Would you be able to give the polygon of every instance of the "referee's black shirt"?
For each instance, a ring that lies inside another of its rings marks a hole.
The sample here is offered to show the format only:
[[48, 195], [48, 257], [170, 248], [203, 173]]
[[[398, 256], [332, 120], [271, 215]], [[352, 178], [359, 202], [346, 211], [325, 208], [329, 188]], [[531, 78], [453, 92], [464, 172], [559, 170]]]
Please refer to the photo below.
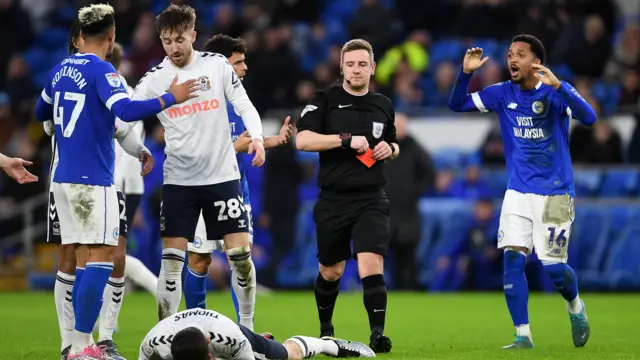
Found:
[[[390, 99], [379, 93], [372, 91], [360, 96], [350, 94], [340, 85], [317, 92], [302, 112], [301, 117], [297, 124], [298, 133], [306, 130], [325, 135], [336, 135], [348, 133], [352, 136], [365, 136], [372, 150], [380, 141], [385, 141], [390, 144], [397, 143], [396, 130], [394, 122], [395, 113]], [[345, 196], [373, 195], [382, 192], [386, 183], [385, 161], [377, 161], [370, 169], [357, 158], [356, 150], [350, 149], [337, 148], [319, 152], [320, 166], [317, 183], [321, 190], [321, 196]]]

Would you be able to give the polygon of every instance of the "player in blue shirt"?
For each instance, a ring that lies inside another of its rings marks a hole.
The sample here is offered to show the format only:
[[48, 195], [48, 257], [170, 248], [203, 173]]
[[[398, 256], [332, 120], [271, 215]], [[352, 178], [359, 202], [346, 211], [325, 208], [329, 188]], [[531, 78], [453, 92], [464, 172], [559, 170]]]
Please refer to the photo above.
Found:
[[83, 42], [78, 53], [65, 59], [50, 71], [47, 82], [36, 107], [36, 116], [39, 121], [47, 121], [53, 117], [58, 148], [59, 160], [51, 187], [55, 197], [61, 230], [62, 244], [76, 244], [77, 265], [86, 269], [76, 277], [77, 288], [74, 312], [76, 320], [71, 349], [67, 359], [103, 359], [104, 351], [92, 345], [91, 333], [100, 311], [103, 292], [113, 268], [113, 249], [119, 242], [119, 206], [114, 183], [114, 137], [116, 116], [125, 121], [133, 121], [154, 115], [175, 104], [183, 102], [195, 96], [195, 81], [188, 81], [177, 86], [175, 79], [169, 92], [159, 98], [142, 101], [131, 101], [115, 69], [105, 59], [114, 46], [115, 38], [114, 10], [110, 5], [98, 4], [82, 8], [78, 14]]
[[575, 347], [583, 347], [591, 335], [584, 302], [578, 297], [578, 282], [574, 271], [567, 263], [567, 251], [574, 214], [574, 187], [573, 172], [569, 150], [569, 124], [571, 119], [576, 119], [586, 125], [592, 125], [596, 120], [595, 112], [570, 84], [559, 80], [545, 65], [545, 48], [538, 39], [530, 35], [518, 35], [512, 40], [507, 59], [511, 80], [493, 85], [468, 95], [467, 89], [473, 73], [487, 61], [488, 57], [482, 57], [483, 49], [475, 48], [467, 50], [461, 71], [451, 94], [449, 108], [457, 112], [495, 112], [499, 118], [505, 150], [509, 180], [502, 206], [497, 247], [504, 249], [504, 288], [506, 300], [516, 331], [516, 340], [505, 348], [533, 348], [528, 316], [528, 288], [524, 270], [527, 256], [534, 249], [555, 286], [566, 301], [572, 329], [572, 336]]
[[[211, 260], [211, 254], [217, 249], [222, 248], [222, 240], [216, 239], [207, 239], [203, 220], [201, 216], [196, 233], [196, 240], [188, 245], [189, 256], [188, 264], [189, 268], [185, 276], [184, 289], [185, 300], [187, 308], [206, 307], [206, 277]], [[253, 243], [253, 235], [249, 186], [246, 174], [246, 157], [251, 139], [240, 116], [236, 112], [229, 102], [227, 106], [230, 129], [236, 153], [239, 171], [241, 175], [241, 184], [243, 201], [249, 218], [250, 233], [250, 242]], [[205, 51], [221, 54], [226, 57], [238, 76], [242, 81], [248, 69], [245, 60], [246, 45], [242, 39], [236, 39], [220, 34], [214, 36], [208, 40], [205, 46]], [[243, 296], [243, 288], [247, 285], [242, 283], [241, 279], [234, 281], [232, 276], [231, 282], [232, 296], [236, 310], [239, 323], [252, 328], [254, 308], [255, 304], [250, 297]], [[266, 149], [286, 144], [292, 133], [292, 127], [287, 116], [278, 136], [265, 137], [264, 145]]]

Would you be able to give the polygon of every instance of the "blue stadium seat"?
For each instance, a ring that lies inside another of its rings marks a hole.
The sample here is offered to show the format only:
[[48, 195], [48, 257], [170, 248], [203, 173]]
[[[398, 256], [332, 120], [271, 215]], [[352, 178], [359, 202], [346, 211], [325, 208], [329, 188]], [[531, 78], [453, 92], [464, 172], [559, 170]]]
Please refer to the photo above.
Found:
[[577, 197], [590, 197], [595, 195], [602, 180], [602, 171], [597, 169], [576, 169], [574, 176], [575, 190]]
[[35, 41], [36, 45], [46, 50], [58, 50], [62, 44], [66, 44], [68, 40], [69, 32], [69, 28], [56, 27], [46, 29], [38, 34]]
[[502, 197], [506, 191], [509, 179], [506, 169], [493, 169], [491, 170], [484, 170], [482, 176], [489, 184], [492, 187], [494, 195], [498, 197]]
[[433, 158], [436, 169], [459, 169], [463, 167], [467, 154], [459, 149], [455, 148], [448, 149], [442, 149], [433, 155]]
[[634, 169], [610, 169], [605, 172], [601, 183], [599, 187], [598, 195], [602, 197], [626, 197], [636, 192], [638, 188], [638, 171]]
[[637, 289], [640, 285], [640, 262], [637, 261], [640, 259], [640, 243], [637, 236], [637, 229], [629, 228], [622, 232], [618, 239], [612, 246], [606, 264], [604, 275], [602, 280], [607, 283], [609, 289], [624, 290]]
[[459, 63], [464, 55], [465, 48], [461, 42], [457, 40], [449, 39], [443, 39], [445, 40], [436, 41], [432, 46], [429, 53], [430, 64], [430, 68], [433, 72], [433, 70], [440, 62], [449, 61]]
[[38, 73], [44, 71], [48, 73], [49, 67], [49, 61], [48, 56], [49, 56], [48, 52], [38, 47], [32, 47], [25, 51], [22, 56], [32, 73]]

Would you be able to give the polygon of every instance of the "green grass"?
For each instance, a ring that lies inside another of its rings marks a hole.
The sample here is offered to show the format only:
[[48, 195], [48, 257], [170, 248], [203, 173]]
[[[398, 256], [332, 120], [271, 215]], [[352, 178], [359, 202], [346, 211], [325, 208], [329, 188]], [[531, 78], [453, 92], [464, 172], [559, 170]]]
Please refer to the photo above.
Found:
[[[394, 346], [391, 353], [377, 356], [382, 359], [445, 359], [449, 360], [520, 359], [574, 359], [578, 360], [621, 359], [638, 359], [640, 352], [636, 344], [640, 335], [638, 324], [640, 319], [640, 295], [613, 295], [586, 294], [582, 297], [586, 302], [592, 327], [592, 337], [585, 348], [577, 349], [572, 344], [568, 316], [560, 296], [555, 294], [532, 294], [529, 307], [532, 330], [536, 346], [534, 350], [506, 351], [500, 349], [512, 340], [514, 333], [502, 294], [465, 294], [435, 295], [424, 293], [390, 293], [386, 332], [391, 337]], [[59, 332], [52, 293], [2, 293], [0, 297], [0, 359], [14, 360], [23, 359], [34, 360], [59, 359]], [[318, 336], [318, 325], [313, 294], [280, 292], [273, 295], [257, 297], [256, 331], [270, 331], [281, 341], [293, 335]], [[155, 301], [148, 294], [136, 293], [126, 295], [119, 322], [120, 330], [115, 339], [125, 357], [136, 360], [141, 340], [156, 321]], [[359, 293], [342, 293], [339, 298], [334, 317], [337, 337], [368, 342], [368, 319]], [[233, 307], [228, 293], [215, 293], [208, 296], [208, 306], [233, 318]]]

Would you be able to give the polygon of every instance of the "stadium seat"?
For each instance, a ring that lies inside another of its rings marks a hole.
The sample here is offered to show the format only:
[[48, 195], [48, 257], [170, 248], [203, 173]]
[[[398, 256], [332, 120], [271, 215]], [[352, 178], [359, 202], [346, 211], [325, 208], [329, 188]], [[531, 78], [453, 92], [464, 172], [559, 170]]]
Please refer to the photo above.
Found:
[[456, 63], [460, 62], [465, 50], [464, 46], [461, 42], [457, 40], [447, 39], [442, 39], [444, 40], [436, 41], [431, 47], [429, 55], [430, 59], [430, 65], [431, 72], [441, 62], [447, 61], [451, 61]]
[[489, 170], [483, 170], [482, 176], [488, 183], [491, 187], [495, 196], [499, 197], [503, 196], [507, 188], [508, 182], [508, 175], [506, 169], [493, 169]]
[[636, 192], [638, 188], [638, 171], [635, 169], [609, 169], [604, 173], [601, 184], [600, 183], [598, 194], [601, 197], [626, 197]]
[[616, 242], [612, 246], [607, 261], [602, 281], [607, 283], [609, 289], [626, 290], [637, 289], [640, 285], [640, 266], [638, 260], [640, 257], [640, 243], [637, 236], [637, 229], [627, 228], [620, 236]]
[[577, 197], [591, 197], [597, 194], [597, 190], [602, 180], [602, 170], [596, 169], [577, 169], [574, 173], [575, 191]]
[[35, 44], [45, 50], [56, 50], [60, 48], [62, 43], [65, 48], [68, 40], [69, 32], [69, 28], [62, 28], [54, 27], [46, 29], [38, 34], [36, 38]]
[[433, 158], [436, 169], [459, 169], [463, 167], [467, 154], [459, 149], [455, 148], [451, 148], [447, 149], [442, 149], [433, 155]]
[[38, 73], [44, 71], [48, 72], [50, 70], [49, 66], [49, 61], [48, 57], [49, 55], [46, 51], [39, 47], [32, 47], [23, 53], [23, 58], [31, 72]]

